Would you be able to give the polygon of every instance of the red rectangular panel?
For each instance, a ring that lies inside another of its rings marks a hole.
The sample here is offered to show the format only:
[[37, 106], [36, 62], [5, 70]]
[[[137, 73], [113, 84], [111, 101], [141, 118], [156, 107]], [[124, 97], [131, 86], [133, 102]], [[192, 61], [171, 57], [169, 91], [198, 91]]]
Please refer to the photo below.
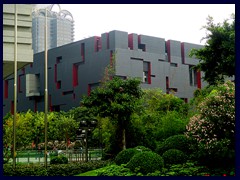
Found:
[[73, 78], [73, 87], [77, 86], [78, 84], [78, 65], [74, 64], [73, 65], [73, 70], [72, 74]]
[[148, 62], [148, 84], [151, 84], [151, 62]]
[[128, 46], [132, 51], [133, 49], [133, 34], [129, 34], [128, 37]]
[[201, 71], [197, 71], [197, 86], [200, 90], [201, 88]]
[[8, 97], [8, 80], [5, 80], [4, 87], [4, 98], [7, 99]]

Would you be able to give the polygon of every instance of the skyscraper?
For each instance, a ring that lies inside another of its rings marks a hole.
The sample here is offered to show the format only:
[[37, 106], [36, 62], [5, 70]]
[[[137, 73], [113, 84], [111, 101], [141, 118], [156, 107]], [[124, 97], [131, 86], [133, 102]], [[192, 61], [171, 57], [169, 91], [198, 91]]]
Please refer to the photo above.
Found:
[[[47, 37], [48, 41], [47, 45], [49, 49], [61, 46], [70, 43], [74, 41], [74, 22], [72, 14], [69, 11], [65, 10], [61, 10], [61, 8], [59, 4], [53, 4], [46, 7], [37, 5], [33, 5], [32, 22], [32, 28], [33, 46], [34, 54], [45, 50], [44, 46], [45, 40], [45, 33], [44, 29], [45, 23], [45, 15], [46, 11], [45, 8], [47, 8], [47, 24], [48, 28]], [[53, 10], [54, 5], [58, 7], [58, 11], [53, 11]]]

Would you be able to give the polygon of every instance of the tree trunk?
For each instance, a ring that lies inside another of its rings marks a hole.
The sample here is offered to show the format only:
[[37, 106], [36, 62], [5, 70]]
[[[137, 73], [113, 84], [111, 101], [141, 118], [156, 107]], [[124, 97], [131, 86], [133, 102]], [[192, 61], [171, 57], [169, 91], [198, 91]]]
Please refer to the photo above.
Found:
[[122, 136], [123, 134], [122, 141], [123, 147], [122, 148], [123, 150], [126, 149], [126, 136], [125, 129], [124, 127], [122, 134], [123, 132]]

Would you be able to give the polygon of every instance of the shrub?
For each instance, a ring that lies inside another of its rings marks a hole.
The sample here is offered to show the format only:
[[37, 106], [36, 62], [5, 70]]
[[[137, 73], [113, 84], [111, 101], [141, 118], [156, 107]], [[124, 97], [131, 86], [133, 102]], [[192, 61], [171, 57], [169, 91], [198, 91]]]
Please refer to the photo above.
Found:
[[159, 155], [153, 152], [145, 151], [147, 152], [143, 152], [135, 154], [128, 163], [127, 166], [128, 168], [134, 172], [137, 170], [138, 171], [143, 174], [151, 173], [157, 171], [157, 170], [161, 170], [164, 165], [164, 163], [163, 158]]
[[50, 164], [67, 164], [68, 162], [68, 158], [63, 155], [58, 155], [60, 156], [53, 156], [50, 161]]
[[225, 165], [229, 163], [234, 166], [234, 162], [235, 136], [235, 84], [229, 81], [225, 83], [214, 88], [197, 106], [198, 113], [191, 118], [189, 123], [186, 128], [187, 130], [186, 135], [193, 138], [197, 141], [196, 154], [197, 160], [207, 159], [207, 161], [201, 162], [207, 165]]
[[97, 172], [97, 176], [134, 176], [137, 175], [133, 172], [130, 172], [132, 171], [128, 168], [126, 168], [124, 164], [120, 165], [121, 166], [115, 165], [114, 164], [109, 166], [108, 166], [103, 169], [104, 170], [100, 170]]
[[42, 165], [36, 164], [30, 165], [30, 166], [26, 164], [17, 164], [15, 170], [13, 170], [12, 164], [4, 164], [3, 167], [3, 175], [6, 176], [71, 176], [89, 171], [103, 167], [109, 164], [111, 162], [107, 161], [93, 161], [95, 162], [89, 161], [91, 162], [86, 162], [78, 163], [80, 162], [65, 164], [56, 164], [48, 165], [47, 169]]
[[129, 148], [124, 150], [123, 150], [117, 154], [117, 156], [115, 158], [115, 163], [118, 165], [124, 164], [128, 163], [133, 156], [137, 153], [141, 151], [136, 150], [138, 149], [133, 148]]
[[164, 142], [159, 144], [155, 151], [160, 155], [161, 155], [166, 151], [170, 149], [177, 149], [182, 151], [187, 154], [190, 153], [190, 139], [186, 137], [188, 136], [182, 135], [176, 135], [172, 136], [166, 139]]
[[171, 149], [167, 150], [167, 151], [163, 153], [162, 158], [164, 159], [164, 163], [165, 165], [180, 164], [186, 163], [187, 159], [187, 158], [186, 154], [181, 151], [181, 150], [174, 149]]

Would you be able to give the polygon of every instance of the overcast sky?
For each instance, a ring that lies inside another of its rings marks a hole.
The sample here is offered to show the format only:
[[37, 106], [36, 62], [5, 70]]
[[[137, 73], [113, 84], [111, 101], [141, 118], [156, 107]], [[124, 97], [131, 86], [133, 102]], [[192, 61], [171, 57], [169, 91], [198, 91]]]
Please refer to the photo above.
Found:
[[[115, 30], [125, 31], [129, 33], [133, 33], [165, 38], [165, 40], [169, 40], [169, 39], [198, 44], [204, 44], [204, 41], [200, 42], [201, 38], [205, 36], [205, 30], [200, 28], [204, 25], [206, 25], [206, 19], [209, 15], [213, 17], [215, 23], [223, 22], [223, 20], [229, 18], [232, 13], [235, 13], [235, 5], [233, 4], [175, 4], [112, 4], [60, 4], [62, 10], [68, 10], [73, 16], [75, 23], [75, 41], [94, 36], [99, 36], [103, 33]], [[55, 5], [52, 10], [58, 9]]]

